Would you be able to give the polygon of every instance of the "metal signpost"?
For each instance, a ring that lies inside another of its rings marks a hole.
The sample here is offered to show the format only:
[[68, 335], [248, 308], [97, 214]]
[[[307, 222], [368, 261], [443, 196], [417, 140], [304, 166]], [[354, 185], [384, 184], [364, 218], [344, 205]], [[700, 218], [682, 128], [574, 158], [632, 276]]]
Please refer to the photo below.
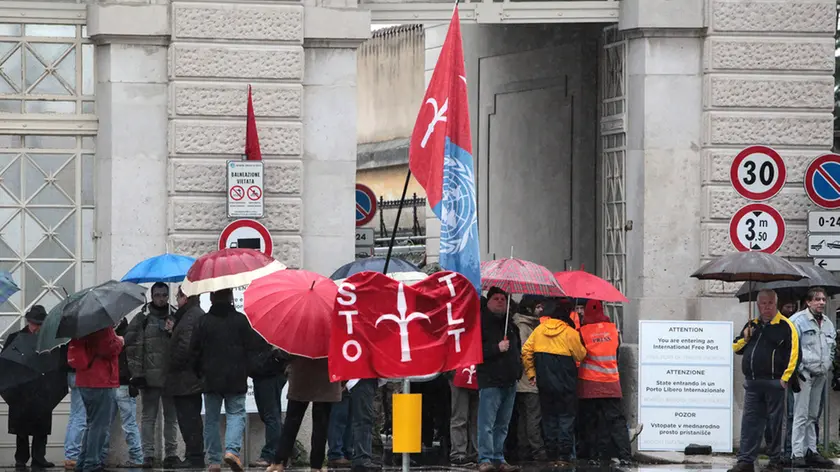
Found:
[[262, 218], [264, 214], [263, 182], [264, 166], [262, 161], [251, 161], [229, 160], [227, 164], [227, 218]]

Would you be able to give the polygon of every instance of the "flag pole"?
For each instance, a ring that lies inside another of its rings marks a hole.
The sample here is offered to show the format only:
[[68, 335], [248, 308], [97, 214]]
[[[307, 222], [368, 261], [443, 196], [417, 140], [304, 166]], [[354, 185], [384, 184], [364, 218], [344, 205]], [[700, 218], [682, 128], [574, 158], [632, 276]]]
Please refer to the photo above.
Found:
[[393, 248], [395, 244], [396, 235], [399, 225], [401, 214], [403, 208], [411, 176], [411, 171], [410, 168], [407, 172], [405, 181], [400, 201], [398, 206], [397, 213], [392, 232], [384, 265], [383, 274], [387, 275], [392, 255]]

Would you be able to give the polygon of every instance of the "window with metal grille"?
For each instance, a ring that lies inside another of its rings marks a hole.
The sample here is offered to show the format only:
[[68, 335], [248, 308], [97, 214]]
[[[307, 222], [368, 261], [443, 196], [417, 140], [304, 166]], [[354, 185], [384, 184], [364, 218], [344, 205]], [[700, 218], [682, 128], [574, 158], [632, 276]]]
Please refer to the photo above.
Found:
[[66, 24], [38, 24], [0, 23], [0, 113], [27, 114], [95, 114], [94, 87], [94, 45], [89, 43], [85, 26]]
[[[626, 223], [625, 168], [626, 140], [626, 76], [625, 72], [626, 42], [615, 24], [604, 29], [600, 64], [601, 92], [600, 144], [601, 156], [600, 170], [601, 176], [601, 219], [602, 225], [601, 248], [601, 276], [625, 294], [626, 268], [625, 229]], [[610, 317], [616, 324], [619, 330], [623, 330], [623, 306], [619, 304], [605, 304]]]

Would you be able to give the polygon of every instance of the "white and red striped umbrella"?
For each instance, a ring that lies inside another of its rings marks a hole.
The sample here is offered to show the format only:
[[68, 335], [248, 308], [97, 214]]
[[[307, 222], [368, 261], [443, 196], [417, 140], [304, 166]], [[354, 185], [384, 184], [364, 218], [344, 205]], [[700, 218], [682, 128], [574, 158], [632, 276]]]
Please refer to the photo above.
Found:
[[561, 297], [565, 295], [553, 274], [545, 267], [529, 261], [513, 258], [505, 258], [496, 260], [481, 262], [481, 283], [483, 291], [495, 286], [509, 293], [526, 294]]
[[229, 248], [206, 254], [197, 259], [187, 273], [181, 289], [185, 295], [190, 296], [226, 289], [230, 289], [246, 285], [261, 277], [286, 268], [284, 264], [256, 250], [240, 248]]

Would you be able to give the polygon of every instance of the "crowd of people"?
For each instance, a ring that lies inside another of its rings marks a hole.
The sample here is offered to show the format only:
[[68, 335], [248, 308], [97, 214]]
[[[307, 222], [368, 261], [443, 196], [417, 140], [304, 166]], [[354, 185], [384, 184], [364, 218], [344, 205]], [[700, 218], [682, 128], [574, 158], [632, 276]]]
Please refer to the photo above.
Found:
[[[64, 447], [64, 469], [85, 472], [103, 471], [109, 454], [111, 426], [118, 414], [128, 448], [128, 461], [118, 466], [128, 468], [206, 468], [218, 472], [223, 464], [238, 472], [244, 469], [241, 451], [246, 422], [245, 400], [248, 376], [253, 379], [255, 401], [265, 429], [265, 445], [250, 466], [280, 472], [294, 459], [296, 439], [307, 409], [312, 404], [312, 433], [308, 466], [314, 471], [329, 468], [352, 468], [354, 472], [366, 472], [382, 468], [382, 438], [389, 424], [388, 404], [396, 384], [374, 379], [330, 383], [327, 359], [309, 359], [291, 356], [267, 343], [234, 307], [231, 289], [211, 293], [211, 307], [205, 314], [196, 298], [177, 293], [177, 310], [169, 305], [169, 286], [158, 282], [151, 287], [151, 301], [129, 321], [72, 341], [63, 348], [71, 402]], [[476, 465], [481, 472], [513, 472], [519, 469], [508, 461], [549, 461], [560, 466], [584, 458], [598, 463], [616, 458], [625, 463], [631, 460], [630, 442], [622, 408], [617, 359], [618, 333], [597, 302], [528, 296], [515, 304], [504, 291], [493, 287], [482, 300], [483, 364], [445, 374], [430, 382], [413, 384], [412, 391], [423, 392], [425, 401], [444, 401], [424, 410], [423, 442], [430, 446], [438, 441], [454, 466]], [[55, 466], [46, 459], [47, 436], [50, 432], [52, 413], [30, 402], [10, 402], [9, 432], [17, 436], [16, 467], [46, 468]], [[26, 332], [37, 332], [47, 313], [38, 305], [26, 314]], [[155, 431], [162, 409], [163, 453], [156, 451]], [[281, 392], [288, 381], [288, 404], [284, 419], [281, 415]], [[185, 458], [178, 457], [178, 431], [185, 443]], [[219, 434], [222, 405], [226, 416], [224, 438]], [[138, 423], [137, 396], [142, 406]]]
[[837, 332], [833, 323], [825, 313], [827, 295], [824, 289], [817, 287], [809, 290], [803, 302], [804, 308], [797, 312], [798, 300], [779, 300], [777, 293], [771, 290], [759, 291], [757, 298], [758, 316], [747, 322], [734, 341], [733, 348], [736, 354], [741, 356], [745, 393], [741, 430], [740, 446], [737, 456], [737, 464], [728, 472], [753, 472], [763, 441], [769, 462], [765, 472], [781, 472], [785, 467], [804, 468], [833, 468], [834, 463], [820, 454], [817, 447], [819, 419], [822, 414], [825, 387], [828, 383], [838, 390], [836, 340]]

